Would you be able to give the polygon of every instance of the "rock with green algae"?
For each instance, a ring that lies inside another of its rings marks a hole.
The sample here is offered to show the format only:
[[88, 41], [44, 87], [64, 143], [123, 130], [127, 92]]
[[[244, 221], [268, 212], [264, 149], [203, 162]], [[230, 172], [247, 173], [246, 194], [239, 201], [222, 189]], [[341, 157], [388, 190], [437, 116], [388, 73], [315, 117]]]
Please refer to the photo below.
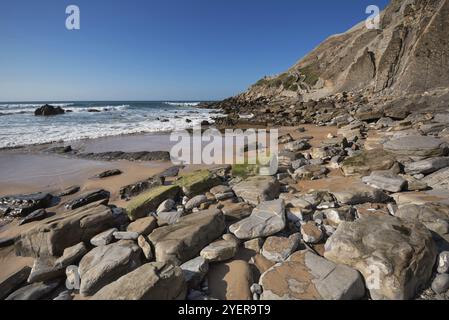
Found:
[[140, 218], [147, 216], [151, 211], [156, 211], [160, 204], [164, 201], [168, 199], [174, 199], [178, 197], [180, 190], [179, 186], [175, 185], [169, 186], [163, 186], [155, 188], [147, 192], [142, 194], [130, 201], [127, 207], [127, 212], [130, 219], [134, 221]]
[[221, 184], [222, 182], [218, 176], [208, 170], [200, 170], [192, 173], [187, 174], [183, 175], [180, 179], [175, 182], [175, 185], [181, 187], [183, 192], [186, 196], [190, 198], [194, 196], [202, 194], [208, 191], [212, 188], [216, 186]]

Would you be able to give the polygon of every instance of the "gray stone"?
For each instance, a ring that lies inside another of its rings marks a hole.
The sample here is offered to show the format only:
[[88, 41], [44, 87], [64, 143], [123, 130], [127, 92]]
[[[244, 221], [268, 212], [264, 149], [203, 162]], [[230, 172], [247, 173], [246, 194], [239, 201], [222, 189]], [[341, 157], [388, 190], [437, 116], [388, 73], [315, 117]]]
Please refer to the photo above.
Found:
[[275, 178], [267, 176], [255, 176], [249, 178], [238, 184], [233, 187], [233, 190], [238, 197], [240, 197], [247, 202], [253, 205], [257, 205], [262, 202], [267, 201], [273, 200], [279, 196], [280, 191], [280, 187], [279, 183]]
[[325, 215], [326, 219], [334, 225], [337, 226], [343, 222], [349, 222], [354, 221], [355, 217], [355, 210], [350, 206], [342, 206], [344, 207], [337, 208], [327, 209], [323, 211], [324, 215]]
[[157, 214], [165, 212], [169, 212], [175, 207], [176, 203], [175, 201], [171, 199], [166, 199], [168, 200], [163, 201], [159, 206], [156, 212]]
[[366, 203], [368, 202], [373, 203], [383, 203], [389, 200], [389, 196], [382, 191], [378, 189], [368, 186], [362, 183], [352, 183], [344, 190], [336, 192], [332, 192], [334, 196], [340, 204], [345, 205], [354, 205]]
[[444, 237], [444, 236], [449, 234], [449, 205], [434, 203], [428, 203], [424, 205], [413, 205], [415, 204], [401, 206], [396, 213], [396, 216], [400, 218], [413, 220], [419, 222], [423, 223], [428, 229]]
[[282, 262], [288, 259], [292, 253], [296, 251], [301, 242], [301, 234], [296, 233], [288, 237], [280, 237], [276, 236], [268, 237], [262, 247], [261, 254], [267, 259], [277, 263]]
[[370, 176], [364, 177], [362, 179], [363, 182], [375, 188], [391, 192], [400, 192], [405, 188], [407, 181], [401, 177], [395, 174], [388, 171], [373, 171]]
[[429, 175], [422, 180], [422, 182], [426, 183], [428, 186], [434, 189], [440, 189], [449, 190], [449, 168], [445, 168]]
[[98, 246], [96, 247], [103, 246], [110, 244], [114, 241], [114, 233], [118, 231], [118, 229], [114, 228], [112, 228], [97, 235], [90, 240], [90, 243], [94, 246]]
[[8, 296], [5, 300], [38, 300], [44, 297], [49, 294], [59, 286], [60, 281], [51, 281], [53, 282], [42, 283], [44, 282], [35, 283], [28, 285], [17, 290]]
[[447, 152], [446, 148], [443, 140], [434, 137], [426, 136], [405, 136], [399, 138], [390, 140], [384, 144], [384, 150], [398, 155], [407, 156], [433, 157], [444, 156]]
[[70, 210], [74, 210], [95, 202], [102, 201], [106, 201], [102, 204], [107, 204], [110, 197], [110, 192], [100, 189], [102, 190], [97, 190], [85, 193], [81, 195], [77, 198], [73, 200], [72, 200], [65, 205], [66, 209]]
[[278, 200], [263, 202], [255, 208], [250, 216], [230, 226], [229, 230], [238, 238], [243, 240], [247, 240], [262, 237], [267, 237], [275, 234], [283, 230], [286, 225], [285, 207], [283, 199]]
[[437, 270], [439, 274], [449, 273], [449, 251], [441, 252], [438, 258], [438, 266]]
[[0, 198], [0, 213], [3, 211], [4, 214], [15, 217], [24, 217], [37, 210], [45, 208], [50, 207], [54, 199], [52, 195], [48, 193], [33, 193], [35, 194], [17, 195], [7, 196]]
[[44, 257], [35, 259], [31, 272], [28, 279], [28, 283], [43, 282], [53, 280], [58, 278], [62, 278], [64, 275], [65, 268], [61, 266], [56, 266], [55, 259], [51, 257]]
[[434, 292], [438, 294], [442, 294], [448, 291], [449, 289], [449, 274], [438, 274], [432, 283], [431, 287]]
[[238, 203], [226, 203], [224, 204], [222, 209], [221, 209], [224, 215], [227, 222], [235, 222], [243, 219], [251, 215], [253, 208], [252, 206], [246, 203], [242, 202]]
[[182, 270], [178, 267], [155, 262], [146, 264], [123, 276], [116, 281], [106, 286], [93, 296], [91, 300], [182, 300], [186, 298], [187, 289]]
[[140, 235], [137, 241], [139, 246], [142, 250], [143, 253], [147, 261], [151, 261], [155, 258], [154, 257], [152, 250], [151, 245], [149, 241], [145, 236], [141, 235]]
[[426, 285], [431, 277], [437, 254], [436, 247], [429, 230], [419, 223], [390, 216], [377, 216], [373, 215], [361, 218], [353, 222], [342, 222], [337, 230], [326, 242], [324, 257], [334, 262], [347, 265], [357, 269], [364, 277], [373, 300], [382, 300], [386, 299], [401, 300], [413, 299], [418, 291]]
[[79, 265], [79, 272], [81, 279], [80, 293], [84, 296], [92, 296], [99, 290], [106, 285], [116, 280], [123, 275], [139, 267], [141, 263], [140, 258], [141, 250], [137, 245], [133, 244], [119, 242], [117, 243], [95, 248], [86, 255], [84, 256]]
[[80, 243], [76, 245], [65, 249], [63, 255], [55, 261], [55, 265], [56, 267], [65, 268], [70, 265], [77, 264], [81, 259], [88, 251], [88, 250], [84, 243], [80, 242], [82, 243]]
[[222, 235], [225, 229], [225, 220], [222, 213], [218, 210], [209, 210], [193, 214], [183, 217], [175, 224], [159, 228], [155, 230], [150, 234], [149, 239], [155, 249], [156, 261], [161, 262], [171, 263], [175, 265], [179, 265], [197, 256], [204, 247]]
[[71, 291], [65, 290], [58, 294], [53, 300], [56, 301], [69, 301], [73, 300], [73, 298], [70, 292]]
[[189, 200], [186, 204], [185, 207], [186, 210], [191, 211], [192, 209], [200, 207], [203, 203], [207, 203], [209, 201], [207, 197], [204, 195], [198, 195]]
[[142, 218], [137, 220], [133, 222], [128, 225], [127, 230], [129, 232], [137, 233], [140, 235], [149, 235], [157, 226], [157, 219], [151, 216], [150, 217]]
[[33, 222], [42, 220], [48, 217], [49, 215], [45, 209], [38, 209], [25, 217], [25, 218], [19, 221], [19, 226], [22, 225]]
[[140, 235], [139, 233], [135, 232], [123, 232], [116, 231], [113, 235], [116, 240], [131, 240], [136, 241]]
[[185, 281], [187, 282], [189, 288], [199, 288], [204, 278], [209, 270], [209, 264], [207, 260], [200, 256], [185, 263], [180, 266], [184, 274]]
[[261, 296], [261, 300], [355, 300], [363, 298], [365, 294], [365, 287], [362, 278], [358, 272], [351, 268], [343, 265], [336, 264], [307, 251], [294, 253], [287, 261], [276, 265], [264, 273], [261, 277], [259, 283], [263, 288], [263, 292]]
[[30, 267], [27, 266], [22, 268], [18, 271], [14, 273], [0, 283], [0, 300], [4, 299], [10, 294], [16, 290], [20, 288], [20, 286], [24, 284], [27, 280], [29, 276], [31, 271]]
[[219, 240], [210, 244], [202, 250], [201, 249], [200, 255], [209, 262], [219, 262], [228, 260], [232, 258], [236, 255], [238, 246], [238, 241], [233, 241]]
[[411, 174], [409, 175], [423, 174], [427, 175], [449, 166], [449, 157], [438, 157], [436, 158], [432, 158], [406, 164], [404, 169], [406, 173]]
[[166, 224], [171, 225], [177, 223], [181, 218], [184, 215], [183, 212], [179, 211], [173, 211], [171, 212], [162, 212], [158, 213], [157, 220], [159, 225], [163, 225]]
[[323, 231], [319, 225], [314, 221], [309, 221], [301, 226], [301, 234], [303, 238], [304, 242], [311, 244], [316, 244], [320, 242], [323, 239], [324, 235]]

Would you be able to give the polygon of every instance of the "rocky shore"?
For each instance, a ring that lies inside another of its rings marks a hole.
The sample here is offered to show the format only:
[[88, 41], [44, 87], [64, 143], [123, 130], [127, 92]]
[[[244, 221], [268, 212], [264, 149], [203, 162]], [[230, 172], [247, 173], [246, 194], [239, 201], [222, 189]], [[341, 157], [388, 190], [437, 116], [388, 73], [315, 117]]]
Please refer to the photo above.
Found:
[[[39, 194], [3, 197], [0, 201], [2, 214], [33, 226], [12, 239], [2, 239], [2, 248], [14, 247], [15, 255], [34, 259], [32, 266], [17, 270], [0, 284], [3, 299], [184, 299], [192, 300], [229, 299], [255, 300], [264, 299], [345, 299], [447, 299], [449, 286], [449, 239], [448, 138], [444, 135], [443, 114], [411, 114], [402, 120], [383, 116], [376, 121], [349, 118], [335, 130], [333, 118], [312, 130], [312, 126], [290, 128], [280, 139], [279, 170], [274, 176], [259, 175], [257, 166], [246, 170], [228, 165], [193, 171], [174, 167], [148, 179], [122, 188], [122, 197], [129, 200], [122, 208], [109, 204], [110, 193], [102, 189], [80, 194], [76, 187], [59, 194]], [[58, 201], [64, 209], [55, 215], [46, 212]], [[313, 140], [310, 131], [323, 133], [325, 139]]]

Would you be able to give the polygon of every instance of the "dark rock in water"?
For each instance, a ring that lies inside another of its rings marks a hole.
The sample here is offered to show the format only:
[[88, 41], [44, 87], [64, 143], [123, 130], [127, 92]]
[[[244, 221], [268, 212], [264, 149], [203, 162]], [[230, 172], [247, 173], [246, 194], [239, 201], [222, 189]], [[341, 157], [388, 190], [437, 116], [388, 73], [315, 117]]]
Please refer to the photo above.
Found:
[[101, 173], [95, 176], [95, 178], [103, 179], [109, 177], [120, 175], [122, 174], [122, 171], [118, 169], [114, 169], [116, 170], [108, 170]]
[[9, 246], [13, 245], [16, 239], [17, 238], [11, 237], [13, 238], [4, 238], [0, 239], [0, 248], [8, 247]]
[[138, 182], [137, 183], [125, 186], [120, 189], [120, 195], [121, 199], [129, 199], [153, 188], [158, 187], [163, 185], [165, 181], [165, 178], [161, 176], [157, 176], [144, 181]]
[[101, 111], [97, 109], [88, 109], [88, 112], [91, 113], [100, 113]]
[[72, 152], [73, 150], [71, 146], [63, 146], [61, 147], [55, 147], [48, 150], [48, 152], [60, 154], [64, 154]]
[[187, 124], [188, 123], [191, 123], [193, 121], [189, 119], [186, 119]]
[[179, 173], [180, 170], [183, 169], [183, 166], [175, 166], [171, 167], [162, 172], [163, 173], [158, 174], [158, 177], [162, 177], [166, 178], [171, 177], [177, 177]]
[[100, 189], [102, 190], [97, 190], [83, 194], [77, 198], [71, 201], [65, 205], [66, 209], [73, 210], [84, 206], [88, 204], [102, 200], [105, 200], [106, 205], [110, 197], [110, 192]]
[[51, 194], [47, 193], [34, 193], [36, 194], [7, 196], [0, 199], [0, 211], [11, 216], [16, 217], [20, 216], [22, 217], [27, 215], [39, 209], [46, 208], [52, 206], [55, 199]]
[[61, 192], [57, 194], [57, 197], [63, 197], [67, 196], [72, 195], [80, 191], [80, 187], [78, 186], [71, 186]]
[[10, 276], [7, 279], [0, 283], [0, 300], [4, 299], [13, 292], [18, 289], [19, 289], [20, 286], [24, 284], [28, 277], [31, 271], [30, 267], [26, 266], [21, 269]]
[[165, 151], [158, 151], [150, 152], [146, 151], [129, 153], [127, 152], [115, 151], [117, 152], [93, 153], [83, 154], [77, 155], [81, 158], [92, 160], [105, 161], [115, 161], [119, 160], [138, 161], [170, 161], [170, 153]]
[[210, 122], [205, 120], [201, 122], [201, 126], [210, 126]]
[[19, 222], [19, 225], [22, 225], [36, 221], [39, 221], [44, 219], [48, 217], [49, 215], [45, 209], [39, 209], [35, 211], [28, 215], [23, 219]]
[[65, 113], [64, 109], [63, 109], [60, 107], [55, 107], [47, 104], [35, 110], [35, 116], [51, 116], [63, 114]]
[[52, 282], [44, 283], [43, 282], [31, 284], [19, 289], [8, 296], [5, 300], [38, 300], [44, 297], [49, 294], [59, 286], [61, 280], [53, 281]]

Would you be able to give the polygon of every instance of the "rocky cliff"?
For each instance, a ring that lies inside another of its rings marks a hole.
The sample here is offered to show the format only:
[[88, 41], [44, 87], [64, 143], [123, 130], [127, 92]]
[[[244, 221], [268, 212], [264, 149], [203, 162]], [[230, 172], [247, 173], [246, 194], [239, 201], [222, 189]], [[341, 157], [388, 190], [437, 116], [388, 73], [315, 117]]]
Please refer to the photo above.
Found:
[[446, 97], [449, 86], [449, 0], [393, 0], [381, 14], [381, 25], [379, 30], [369, 30], [363, 21], [343, 34], [331, 36], [291, 68], [282, 74], [261, 79], [246, 92], [239, 96], [238, 100], [253, 101], [263, 98], [274, 99], [289, 98], [301, 101], [316, 100], [343, 92], [356, 92], [371, 97], [388, 97], [394, 99], [406, 96], [433, 96]]

